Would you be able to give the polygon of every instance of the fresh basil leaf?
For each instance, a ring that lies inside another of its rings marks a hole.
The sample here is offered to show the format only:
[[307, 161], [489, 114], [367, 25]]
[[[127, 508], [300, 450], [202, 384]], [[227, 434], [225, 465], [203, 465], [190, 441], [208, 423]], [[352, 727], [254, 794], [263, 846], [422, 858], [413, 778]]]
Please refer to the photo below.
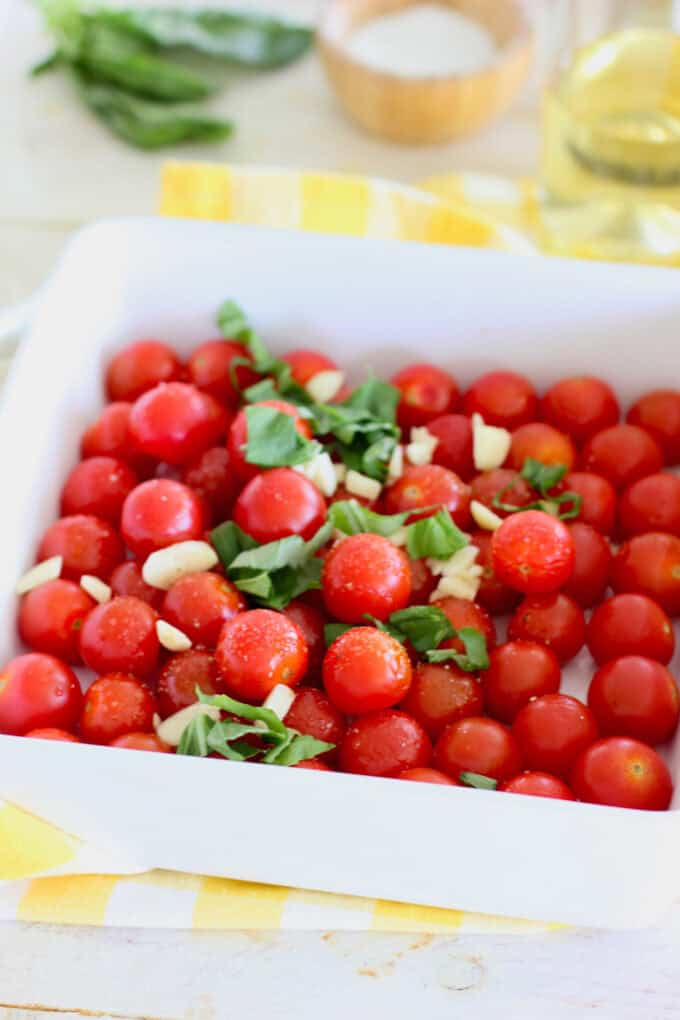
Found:
[[240, 702], [225, 694], [211, 695], [207, 694], [197, 685], [195, 691], [198, 700], [202, 703], [211, 705], [240, 718], [254, 721], [258, 720], [265, 723], [269, 731], [282, 737], [286, 735], [287, 729], [283, 723], [271, 709]]
[[408, 526], [406, 530], [406, 547], [409, 554], [413, 559], [426, 558], [434, 558], [440, 560], [446, 560], [469, 544], [469, 538], [456, 525], [447, 509], [443, 509], [429, 517], [421, 519]]
[[547, 496], [548, 492], [563, 479], [567, 472], [567, 466], [562, 464], [545, 464], [533, 458], [527, 458], [524, 462], [520, 475], [533, 489], [543, 496]]
[[248, 341], [253, 332], [249, 324], [245, 313], [237, 303], [229, 299], [220, 304], [217, 314], [217, 323], [224, 337], [244, 343]]
[[371, 378], [354, 389], [342, 406], [365, 411], [372, 417], [387, 423], [396, 424], [396, 411], [401, 395], [399, 390], [390, 384], [379, 379]]
[[413, 647], [417, 652], [425, 652], [431, 649], [435, 649], [443, 640], [456, 637], [456, 632], [446, 615], [440, 608], [433, 606], [414, 606], [392, 613], [389, 618], [389, 624], [392, 629], [396, 629]]
[[176, 754], [204, 757], [209, 754], [208, 738], [214, 721], [206, 715], [202, 714], [193, 718], [182, 733]]
[[323, 525], [318, 530], [312, 538], [306, 542], [306, 551], [309, 556], [313, 556], [332, 538], [334, 531], [334, 527], [331, 521], [327, 519]]
[[39, 61], [30, 68], [29, 73], [30, 77], [37, 77], [48, 71], [60, 66], [63, 62], [63, 57], [60, 50], [56, 49]]
[[393, 638], [397, 641], [402, 644], [405, 642], [406, 638], [405, 634], [397, 627], [388, 622], [379, 620], [378, 618], [370, 614], [364, 614], [364, 618], [369, 621], [379, 630]]
[[257, 405], [250, 405], [245, 408], [247, 427], [247, 442], [245, 457], [248, 463], [268, 468], [301, 464], [310, 460], [322, 449], [319, 444], [304, 437], [297, 430], [294, 418], [272, 407]]
[[302, 761], [314, 758], [334, 748], [335, 744], [325, 742], [317, 739], [307, 734], [301, 734], [291, 730], [291, 739], [273, 747], [263, 756], [263, 762], [284, 766], [293, 766]]
[[306, 542], [298, 535], [294, 535], [242, 551], [229, 564], [229, 570], [236, 570], [246, 568], [253, 570], [272, 572], [286, 566], [298, 567], [304, 560], [307, 554]]
[[229, 760], [244, 761], [261, 753], [261, 748], [242, 740], [243, 736], [255, 734], [261, 737], [264, 732], [257, 727], [228, 721], [215, 722], [208, 735], [207, 742], [210, 751], [216, 752]]
[[353, 624], [335, 623], [329, 623], [324, 626], [324, 639], [326, 647], [330, 646], [336, 639], [347, 631], [355, 628], [357, 625]]
[[264, 572], [260, 572], [251, 575], [247, 573], [240, 577], [231, 577], [236, 587], [245, 594], [249, 595], [262, 603], [267, 603], [273, 592], [273, 584], [270, 575]]
[[494, 790], [497, 788], [498, 784], [497, 780], [487, 776], [468, 771], [461, 771], [459, 774], [459, 781], [465, 785], [479, 789]]
[[328, 508], [328, 518], [334, 528], [346, 535], [353, 535], [361, 533], [371, 533], [389, 537], [399, 530], [413, 511], [391, 515], [383, 515], [370, 510], [361, 505], [357, 500], [351, 499], [334, 503]]
[[242, 391], [242, 397], [248, 403], [252, 403], [256, 404], [266, 401], [281, 399], [281, 393], [275, 386], [274, 381], [271, 377], [267, 377], [259, 382], [254, 384]]
[[356, 388], [345, 403], [318, 405], [313, 409], [317, 419], [317, 433], [332, 435], [337, 441], [333, 447], [347, 466], [381, 482], [385, 480], [389, 461], [401, 431], [395, 423], [396, 407], [400, 392], [389, 384], [372, 379]]
[[467, 672], [477, 672], [489, 668], [489, 662], [485, 636], [482, 633], [472, 628], [462, 628], [457, 631], [455, 636], [461, 640], [465, 649], [464, 653], [460, 653], [451, 648], [430, 650], [426, 652], [427, 661], [434, 663], [440, 663], [448, 661], [452, 661], [461, 669]]
[[223, 566], [227, 569], [242, 551], [258, 548], [258, 542], [241, 529], [231, 520], [220, 525], [211, 531], [210, 540]]

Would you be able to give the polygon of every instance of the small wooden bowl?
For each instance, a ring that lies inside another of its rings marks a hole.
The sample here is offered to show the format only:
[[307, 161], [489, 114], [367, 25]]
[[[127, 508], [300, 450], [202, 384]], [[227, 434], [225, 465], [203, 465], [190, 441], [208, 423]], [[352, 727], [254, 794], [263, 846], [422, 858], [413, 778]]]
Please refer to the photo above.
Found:
[[377, 17], [423, 2], [419, 0], [329, 0], [318, 31], [318, 42], [327, 75], [345, 111], [369, 132], [401, 143], [420, 144], [443, 142], [471, 134], [508, 107], [526, 77], [532, 53], [532, 33], [516, 0], [436, 0], [483, 25], [497, 42], [497, 54], [493, 64], [476, 73], [427, 77], [408, 77], [376, 70], [350, 56], [347, 47], [349, 36], [361, 25]]

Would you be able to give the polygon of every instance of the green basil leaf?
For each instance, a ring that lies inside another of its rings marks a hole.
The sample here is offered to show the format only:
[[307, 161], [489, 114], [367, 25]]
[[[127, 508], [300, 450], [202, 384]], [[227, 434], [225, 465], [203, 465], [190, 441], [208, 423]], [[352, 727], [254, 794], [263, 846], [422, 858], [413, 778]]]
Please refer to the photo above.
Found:
[[239, 590], [248, 595], [263, 603], [267, 603], [273, 593], [274, 587], [271, 577], [268, 573], [264, 572], [255, 573], [251, 574], [247, 572], [240, 576], [230, 575], [231, 579]]
[[[271, 377], [267, 377], [259, 382], [254, 384], [242, 391], [242, 397], [248, 403], [260, 403], [264, 401], [277, 400], [281, 400], [281, 393], [275, 386], [274, 381]], [[244, 364], [248, 362], [244, 358]]]
[[243, 550], [250, 550], [258, 548], [258, 542], [241, 529], [231, 520], [220, 525], [211, 531], [210, 540], [223, 566], [227, 569]]
[[361, 533], [371, 533], [389, 537], [399, 530], [413, 511], [391, 515], [383, 515], [370, 510], [361, 505], [357, 500], [351, 499], [334, 503], [328, 508], [328, 518], [334, 528], [342, 532], [346, 535], [353, 535]]
[[294, 599], [308, 590], [320, 588], [323, 565], [321, 559], [313, 558], [296, 568], [284, 567], [264, 576], [268, 579], [269, 587], [265, 593], [264, 582], [260, 583], [262, 590], [254, 590], [255, 586], [252, 579], [243, 579], [231, 575], [236, 586], [245, 592], [250, 591], [258, 605], [277, 610], [282, 610]]
[[311, 539], [306, 542], [305, 548], [308, 555], [313, 556], [332, 538], [334, 531], [334, 526], [328, 518]]
[[489, 668], [489, 662], [485, 636], [482, 633], [472, 628], [462, 628], [456, 632], [456, 636], [462, 641], [465, 651], [460, 653], [451, 648], [430, 650], [426, 652], [427, 661], [437, 663], [452, 661], [461, 669], [467, 672], [477, 672]]
[[280, 735], [282, 737], [286, 735], [287, 729], [283, 723], [271, 709], [240, 702], [224, 694], [208, 695], [197, 685], [195, 692], [198, 700], [202, 703], [211, 705], [240, 718], [254, 721], [258, 720], [264, 722], [271, 733]]
[[207, 741], [210, 751], [217, 752], [227, 759], [235, 761], [244, 761], [261, 753], [262, 748], [250, 744], [239, 739], [246, 735], [256, 734], [261, 737], [263, 733], [259, 728], [229, 721], [215, 722], [207, 737]]
[[408, 526], [406, 530], [406, 547], [409, 554], [413, 559], [426, 558], [433, 558], [445, 561], [469, 543], [469, 537], [462, 532], [456, 525], [447, 509], [443, 509], [434, 515], [419, 520]]
[[217, 314], [217, 323], [224, 337], [233, 340], [246, 344], [253, 332], [247, 320], [245, 313], [237, 303], [229, 299], [220, 304]]
[[210, 750], [208, 742], [209, 735], [214, 722], [208, 715], [199, 715], [193, 718], [182, 733], [176, 754], [204, 757], [208, 755]]
[[530, 484], [530, 486], [542, 496], [546, 496], [550, 490], [562, 480], [567, 472], [567, 466], [562, 464], [547, 465], [533, 458], [526, 458], [519, 476]]
[[56, 49], [33, 65], [29, 70], [30, 77], [37, 77], [46, 72], [60, 66], [63, 62], [63, 57], [60, 50]]
[[440, 608], [433, 606], [414, 606], [392, 613], [389, 618], [389, 625], [403, 636], [403, 639], [408, 640], [416, 651], [423, 652], [436, 648], [443, 640], [456, 637], [456, 632], [445, 614]]
[[324, 626], [324, 639], [326, 647], [330, 646], [336, 639], [347, 631], [355, 628], [357, 625], [353, 624], [335, 623], [329, 623]]
[[498, 784], [497, 780], [487, 776], [472, 772], [466, 771], [461, 771], [459, 775], [459, 781], [465, 785], [479, 789], [494, 790], [497, 788]]
[[355, 388], [342, 406], [365, 411], [372, 417], [387, 423], [396, 424], [396, 411], [401, 395], [399, 390], [392, 385], [379, 379], [372, 378]]
[[294, 418], [272, 407], [257, 405], [250, 405], [245, 408], [247, 424], [247, 444], [245, 454], [246, 462], [263, 467], [291, 466], [307, 462], [321, 450], [320, 444], [307, 439], [297, 431]]
[[407, 637], [399, 628], [394, 626], [389, 622], [379, 620], [378, 618], [370, 614], [363, 614], [365, 619], [369, 621], [379, 630], [393, 638], [403, 645]]
[[241, 552], [229, 564], [229, 570], [237, 570], [245, 568], [253, 570], [272, 572], [286, 566], [296, 567], [302, 564], [307, 555], [307, 549], [305, 541], [298, 535], [294, 535], [262, 545], [257, 545]]
[[263, 756], [263, 762], [284, 766], [293, 766], [302, 761], [312, 759], [334, 748], [335, 744], [324, 742], [306, 734], [301, 734], [291, 730], [291, 739], [273, 747]]

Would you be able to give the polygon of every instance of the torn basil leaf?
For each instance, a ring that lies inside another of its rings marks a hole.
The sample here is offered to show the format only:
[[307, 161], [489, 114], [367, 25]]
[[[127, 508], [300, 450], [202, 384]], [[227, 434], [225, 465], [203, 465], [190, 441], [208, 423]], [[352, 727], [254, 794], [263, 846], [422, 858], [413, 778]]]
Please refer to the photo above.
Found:
[[454, 635], [462, 641], [464, 648], [464, 654], [451, 648], [441, 649], [433, 649], [426, 652], [427, 661], [434, 663], [441, 663], [449, 661], [453, 661], [458, 667], [466, 672], [477, 672], [489, 668], [489, 662], [485, 636], [474, 628], [462, 628]]
[[406, 530], [406, 547], [409, 554], [413, 559], [426, 558], [432, 558], [440, 560], [446, 560], [469, 544], [469, 537], [457, 527], [447, 509], [442, 509], [436, 514], [419, 520], [408, 526]]
[[392, 515], [383, 515], [370, 510], [362, 505], [355, 499], [334, 502], [328, 509], [328, 518], [334, 528], [346, 535], [353, 535], [361, 533], [369, 533], [389, 537], [398, 531], [405, 523], [413, 511]]
[[468, 771], [461, 771], [459, 774], [459, 781], [465, 785], [479, 789], [494, 790], [498, 787], [498, 783], [496, 779], [480, 774]]
[[389, 627], [401, 634], [401, 640], [408, 640], [415, 650], [419, 652], [425, 652], [430, 649], [435, 649], [442, 641], [456, 636], [456, 632], [445, 613], [439, 607], [429, 606], [414, 606], [392, 613], [389, 618]]
[[567, 472], [566, 464], [545, 464], [533, 458], [527, 458], [524, 462], [520, 475], [536, 492], [543, 496], [547, 496], [548, 492], [563, 479]]
[[268, 468], [297, 465], [308, 462], [322, 450], [321, 445], [299, 434], [293, 417], [272, 407], [254, 404], [245, 407], [247, 426], [247, 442], [244, 459], [249, 463]]

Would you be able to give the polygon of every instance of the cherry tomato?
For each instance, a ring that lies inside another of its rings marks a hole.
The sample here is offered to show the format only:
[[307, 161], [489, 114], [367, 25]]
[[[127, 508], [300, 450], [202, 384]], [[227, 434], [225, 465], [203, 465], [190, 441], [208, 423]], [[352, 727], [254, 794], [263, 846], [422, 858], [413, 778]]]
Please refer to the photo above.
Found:
[[77, 677], [67, 665], [53, 656], [39, 653], [30, 653], [14, 657], [0, 673], [0, 733], [22, 735], [38, 728], [55, 728], [70, 731], [76, 724], [82, 704], [82, 693]]
[[138, 483], [137, 477], [130, 467], [122, 461], [111, 457], [92, 457], [81, 462], [70, 473], [62, 490], [61, 497], [61, 515], [89, 514], [108, 521], [114, 525], [118, 524], [124, 500], [129, 493]]
[[432, 757], [432, 747], [427, 735], [417, 721], [405, 713], [391, 709], [385, 709], [361, 716], [350, 725], [340, 749], [340, 764], [343, 771], [366, 775], [393, 777], [408, 769], [428, 767]]
[[598, 741], [583, 752], [574, 765], [571, 776], [571, 785], [578, 799], [592, 803], [647, 810], [667, 810], [674, 790], [670, 773], [664, 761], [653, 749], [638, 741], [625, 737], [609, 737]]
[[500, 791], [526, 795], [574, 801], [575, 797], [568, 785], [557, 777], [544, 772], [526, 771], [501, 784], [499, 788]]
[[594, 611], [587, 628], [587, 642], [590, 653], [599, 665], [622, 656], [638, 655], [666, 664], [671, 660], [675, 647], [675, 638], [671, 621], [662, 608], [651, 599], [643, 595], [632, 593], [625, 593], [613, 596], [598, 606]]
[[619, 522], [622, 534], [627, 537], [652, 531], [670, 533], [680, 538], [680, 477], [667, 473], [658, 473], [640, 479], [632, 484], [622, 493], [619, 503]]
[[676, 390], [655, 390], [641, 397], [631, 408], [625, 418], [628, 423], [645, 429], [659, 445], [663, 452], [665, 461], [669, 465], [677, 464], [680, 460], [680, 392]]
[[86, 458], [101, 456], [109, 456], [126, 463], [142, 477], [146, 477], [153, 472], [153, 460], [139, 453], [133, 445], [129, 429], [129, 422], [133, 404], [126, 402], [114, 402], [105, 407], [96, 421], [86, 430], [81, 439], [81, 457]]
[[220, 693], [223, 689], [214, 657], [209, 651], [192, 649], [169, 656], [159, 673], [156, 686], [159, 713], [163, 719], [198, 701], [197, 700], [196, 689], [197, 685], [205, 694], [212, 695]]
[[237, 387], [232, 380], [232, 364], [236, 358], [247, 362], [252, 360], [251, 354], [243, 344], [222, 339], [205, 341], [193, 351], [187, 365], [189, 379], [194, 386], [232, 409], [236, 409], [240, 402], [240, 392], [257, 382], [259, 377], [255, 371], [246, 364], [237, 364], [233, 369]]
[[434, 590], [437, 584], [437, 580], [429, 568], [425, 559], [409, 559], [409, 564], [411, 579], [411, 586], [410, 605], [421, 605], [427, 603], [431, 594]]
[[[248, 440], [246, 411], [243, 409], [238, 412], [229, 429], [227, 443], [231, 463], [236, 474], [244, 483], [254, 477], [262, 470], [258, 465], [250, 463], [246, 460], [246, 453]], [[294, 419], [296, 431], [304, 438], [310, 439], [312, 435], [310, 427], [306, 421], [298, 415], [298, 410], [294, 405], [282, 400], [268, 400], [249, 405], [253, 407], [271, 407], [283, 414], [287, 414]]]
[[513, 430], [535, 419], [538, 401], [535, 391], [528, 380], [522, 376], [508, 371], [494, 371], [486, 374], [477, 379], [464, 395], [463, 407], [466, 414], [480, 413], [486, 424]]
[[[588, 472], [571, 472], [564, 478], [561, 486], [562, 490], [577, 493], [581, 498], [581, 507], [578, 516], [578, 521], [589, 525], [605, 535], [611, 535], [614, 530], [616, 515], [616, 491], [609, 481], [601, 476]], [[573, 503], [565, 502], [560, 506], [563, 513], [573, 507]]]
[[565, 663], [574, 657], [584, 644], [586, 629], [583, 610], [575, 600], [562, 592], [527, 596], [518, 607], [509, 623], [508, 636], [513, 641], [518, 639], [535, 642], [546, 646], [552, 650], [560, 663]]
[[143, 751], [166, 753], [171, 753], [171, 747], [159, 739], [155, 733], [148, 732], [131, 732], [118, 737], [109, 743], [110, 747], [129, 749]]
[[335, 744], [337, 747], [327, 752], [322, 756], [323, 760], [335, 763], [337, 756], [337, 748], [342, 743], [346, 728], [344, 716], [325, 694], [315, 688], [302, 688], [297, 691], [294, 701], [284, 719], [285, 725], [303, 734], [307, 734], [325, 742]]
[[593, 675], [588, 694], [588, 704], [596, 719], [601, 733], [605, 735], [629, 736], [650, 744], [660, 744], [671, 738], [677, 728], [680, 711], [680, 698], [675, 680], [666, 667], [657, 661], [637, 655], [626, 655], [606, 663]]
[[521, 709], [530, 699], [559, 691], [561, 675], [559, 661], [550, 648], [532, 641], [512, 640], [492, 650], [489, 657], [489, 668], [482, 674], [482, 684], [486, 708], [490, 715], [505, 723], [511, 723]]
[[235, 698], [260, 704], [277, 684], [295, 686], [306, 673], [308, 662], [308, 651], [302, 632], [293, 622], [281, 613], [265, 609], [255, 609], [238, 614], [224, 624], [217, 645], [215, 656], [225, 690]]
[[112, 673], [98, 677], [85, 694], [79, 721], [78, 732], [84, 741], [96, 744], [109, 744], [117, 738], [130, 733], [150, 733], [153, 728], [153, 717], [157, 710], [155, 698], [147, 686], [134, 676], [123, 673]]
[[324, 522], [326, 515], [326, 504], [317, 487], [301, 473], [287, 467], [282, 467], [266, 471], [252, 478], [244, 487], [235, 503], [233, 514], [235, 523], [260, 543], [266, 543], [296, 534], [300, 535], [306, 540], [312, 537]]
[[351, 714], [371, 712], [398, 704], [408, 692], [412, 678], [412, 670], [409, 657], [403, 646], [388, 634], [370, 627], [357, 627], [343, 633], [328, 648], [323, 664], [323, 685], [332, 702], [345, 712]]
[[167, 345], [155, 340], [146, 340], [133, 343], [120, 350], [111, 360], [106, 371], [105, 382], [107, 397], [113, 401], [131, 401], [160, 382], [168, 382], [179, 378], [182, 370], [176, 353]]
[[511, 468], [520, 471], [529, 457], [548, 465], [565, 465], [568, 471], [573, 467], [576, 457], [576, 449], [568, 436], [549, 425], [539, 422], [530, 422], [519, 427], [513, 433], [508, 461]]
[[184, 632], [194, 644], [212, 648], [216, 646], [223, 623], [248, 607], [244, 597], [229, 580], [214, 573], [202, 572], [187, 575], [177, 580], [167, 591], [163, 600], [161, 614], [164, 619]]
[[343, 539], [334, 546], [325, 558], [322, 576], [322, 588], [325, 604], [331, 616], [346, 623], [365, 623], [365, 613], [384, 621], [392, 612], [405, 608], [408, 604], [411, 591], [411, 577], [408, 559], [403, 552], [382, 536], [370, 534], [357, 534]]
[[160, 383], [135, 400], [130, 417], [130, 435], [135, 446], [140, 452], [173, 465], [185, 464], [197, 458], [224, 436], [228, 423], [226, 411], [215, 399], [192, 385], [180, 382]]
[[282, 360], [290, 366], [294, 381], [303, 386], [319, 373], [329, 371], [338, 371], [337, 363], [319, 351], [304, 348], [289, 351], [282, 355]]
[[439, 439], [433, 454], [433, 462], [454, 472], [465, 482], [469, 482], [475, 472], [473, 457], [472, 429], [470, 419], [463, 414], [448, 414], [433, 419], [427, 423], [428, 431]]
[[475, 600], [489, 613], [493, 615], [504, 615], [512, 612], [521, 600], [521, 594], [503, 583], [497, 578], [492, 565], [491, 548], [492, 536], [490, 532], [475, 531], [470, 537], [470, 542], [477, 547], [479, 551], [476, 561], [483, 569], [481, 584]]
[[520, 747], [525, 766], [531, 770], [545, 771], [562, 778], [567, 777], [577, 756], [597, 739], [598, 731], [595, 719], [589, 708], [577, 699], [568, 695], [557, 693], [542, 696], [530, 702], [521, 709], [513, 723], [512, 732]]
[[25, 734], [26, 737], [38, 739], [57, 741], [63, 742], [80, 743], [81, 741], [71, 733], [65, 730], [57, 728], [48, 727], [35, 729]]
[[164, 592], [147, 584], [143, 579], [141, 568], [138, 562], [134, 560], [127, 560], [117, 566], [111, 574], [110, 585], [114, 595], [123, 596], [133, 596], [146, 602], [156, 610], [159, 610], [163, 600]]
[[497, 721], [484, 717], [469, 717], [449, 724], [445, 727], [435, 746], [435, 760], [438, 768], [458, 781], [461, 772], [467, 771], [483, 775], [501, 782], [517, 774], [522, 766], [521, 752], [511, 732]]
[[491, 547], [493, 568], [498, 578], [509, 586], [525, 593], [546, 593], [558, 589], [568, 581], [574, 567], [575, 553], [573, 540], [565, 524], [556, 518], [542, 511], [528, 510], [507, 517], [493, 535]]
[[68, 579], [79, 580], [83, 574], [91, 574], [108, 581], [114, 567], [124, 558], [123, 546], [118, 535], [109, 523], [91, 515], [78, 514], [60, 518], [46, 530], [39, 545], [37, 557], [39, 561], [59, 555], [63, 558], [61, 576]]
[[447, 724], [469, 716], [480, 716], [483, 711], [483, 698], [481, 685], [476, 678], [452, 665], [424, 663], [418, 663], [414, 670], [410, 688], [401, 704], [401, 708], [418, 721], [434, 741]]
[[621, 423], [597, 433], [588, 440], [582, 451], [582, 464], [584, 469], [601, 475], [608, 479], [616, 489], [621, 489], [646, 476], [660, 471], [663, 464], [663, 456], [659, 447], [649, 434], [636, 426]]
[[499, 501], [513, 507], [522, 507], [535, 500], [535, 494], [517, 472], [501, 468], [479, 474], [471, 483], [470, 490], [472, 499], [493, 510], [499, 516], [506, 517], [509, 512], [499, 508], [494, 504], [497, 496]]
[[333, 771], [329, 766], [329, 765], [317, 758], [304, 760], [291, 767], [295, 768], [299, 768], [317, 771]]
[[574, 599], [584, 608], [591, 607], [603, 598], [609, 582], [612, 560], [609, 544], [600, 532], [586, 524], [576, 522], [568, 526], [575, 552], [574, 563], [571, 575], [563, 587], [563, 591]]
[[[466, 628], [470, 628], [479, 631], [486, 640], [487, 648], [491, 649], [495, 646], [497, 638], [495, 624], [483, 608], [468, 600], [451, 597], [447, 597], [436, 601], [433, 605], [445, 614], [456, 631]], [[441, 643], [440, 648], [452, 648], [460, 652], [465, 650], [462, 642], [459, 638], [447, 639]]]
[[630, 538], [618, 551], [613, 560], [611, 568], [611, 583], [615, 592], [637, 592], [646, 595], [656, 601], [671, 616], [680, 616], [680, 540], [677, 536], [651, 532]]
[[121, 532], [126, 545], [138, 557], [145, 558], [156, 550], [181, 541], [203, 538], [205, 524], [205, 509], [198, 496], [186, 486], [171, 479], [152, 479], [137, 486], [125, 500], [121, 518]]
[[541, 416], [545, 421], [571, 436], [575, 443], [580, 446], [594, 434], [618, 422], [620, 414], [618, 402], [612, 389], [603, 381], [593, 377], [583, 376], [561, 380], [548, 389], [541, 402]]
[[391, 382], [399, 390], [401, 395], [397, 410], [397, 421], [402, 429], [426, 425], [432, 420], [454, 409], [458, 398], [458, 388], [456, 380], [450, 375], [434, 365], [427, 363], [417, 363], [403, 368], [392, 377]]
[[145, 601], [132, 597], [116, 597], [110, 601], [96, 606], [87, 616], [80, 631], [80, 653], [84, 662], [92, 669], [99, 673], [133, 673], [141, 677], [147, 676], [155, 668], [159, 652], [159, 643], [156, 631], [157, 614]]
[[343, 483], [337, 486], [335, 493], [330, 497], [328, 501], [331, 505], [337, 502], [352, 500], [369, 509], [376, 509], [378, 503], [378, 499], [372, 499], [350, 492]]
[[291, 601], [283, 610], [284, 615], [297, 625], [304, 637], [308, 648], [308, 668], [304, 682], [309, 683], [320, 679], [321, 669], [325, 651], [324, 625], [327, 619], [320, 610], [297, 599]]
[[421, 767], [406, 769], [398, 774], [396, 778], [403, 780], [428, 783], [440, 785], [449, 785], [456, 786], [461, 785], [455, 781], [444, 773], [434, 768]]
[[424, 511], [419, 513], [413, 513], [409, 519], [411, 522], [432, 515], [442, 508], [448, 509], [454, 521], [463, 530], [470, 524], [470, 489], [454, 472], [435, 464], [407, 467], [402, 476], [385, 490], [384, 499], [386, 514], [399, 513], [409, 510]]
[[80, 663], [79, 634], [86, 616], [97, 603], [77, 584], [69, 580], [55, 579], [39, 586], [26, 594], [21, 600], [18, 617], [18, 628], [21, 639], [31, 649], [58, 657], [70, 663]]
[[207, 450], [184, 468], [181, 481], [196, 492], [203, 501], [212, 510], [215, 522], [223, 522], [231, 516], [236, 498], [240, 489], [240, 482], [231, 467], [229, 455], [226, 448], [217, 446]]

